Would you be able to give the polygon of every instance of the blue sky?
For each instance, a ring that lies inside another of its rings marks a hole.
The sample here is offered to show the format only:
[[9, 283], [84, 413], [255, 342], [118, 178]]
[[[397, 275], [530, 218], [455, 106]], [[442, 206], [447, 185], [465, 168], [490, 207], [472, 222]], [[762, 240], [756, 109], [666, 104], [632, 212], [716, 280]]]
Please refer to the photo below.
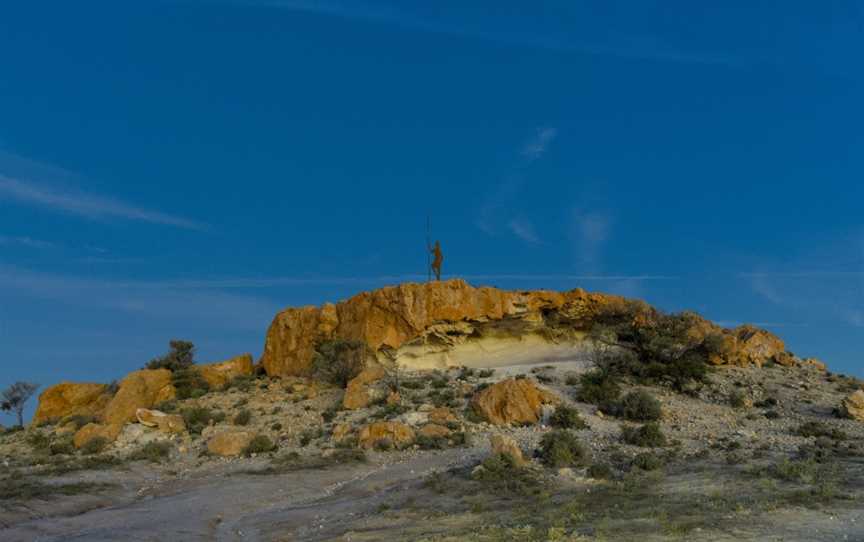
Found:
[[864, 251], [862, 122], [864, 13], [856, 2], [572, 2], [398, 2], [322, 2], [282, 0], [53, 2], [4, 2], [0, 14], [0, 387], [22, 378], [49, 385], [63, 379], [110, 381], [161, 353], [172, 336], [195, 341], [201, 361], [214, 361], [247, 351], [259, 355], [270, 318], [282, 307], [343, 299], [358, 291], [424, 276], [426, 216], [445, 250], [445, 275], [508, 288], [590, 289], [640, 297], [667, 310], [693, 309], [728, 325], [752, 321], [777, 332], [797, 354], [821, 356], [836, 370], [864, 376]]

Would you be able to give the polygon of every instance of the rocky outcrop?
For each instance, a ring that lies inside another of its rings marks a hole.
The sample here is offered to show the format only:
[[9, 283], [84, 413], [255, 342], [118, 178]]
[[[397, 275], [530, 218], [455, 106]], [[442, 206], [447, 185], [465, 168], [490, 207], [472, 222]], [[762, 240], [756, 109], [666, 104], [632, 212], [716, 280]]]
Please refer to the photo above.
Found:
[[48, 388], [40, 395], [36, 412], [32, 422], [37, 425], [44, 422], [57, 421], [68, 416], [78, 415], [99, 417], [112, 397], [106, 385], [94, 383], [81, 383], [63, 382]]
[[402, 423], [390, 421], [383, 421], [381, 422], [376, 422], [363, 426], [360, 430], [358, 436], [358, 443], [360, 447], [370, 449], [378, 446], [387, 447], [393, 447], [397, 449], [402, 449], [413, 444], [416, 438], [414, 430], [410, 427]]
[[[594, 324], [610, 314], [626, 315], [634, 326], [650, 326], [657, 312], [644, 303], [617, 296], [586, 292], [580, 288], [565, 292], [543, 291], [507, 291], [486, 287], [475, 288], [460, 280], [424, 283], [408, 283], [362, 293], [342, 302], [315, 307], [290, 308], [278, 314], [269, 328], [261, 363], [270, 376], [308, 376], [316, 344], [321, 341], [337, 339], [363, 341], [381, 361], [392, 361], [413, 369], [444, 368], [455, 365], [488, 366], [572, 359], [575, 351], [592, 348], [584, 339]], [[728, 331], [694, 314], [688, 318], [687, 340], [697, 346], [710, 337], [720, 342], [710, 361], [716, 365], [760, 365], [785, 353], [784, 343], [770, 332], [748, 325]]]
[[512, 460], [514, 465], [519, 466], [523, 466], [527, 464], [521, 449], [513, 438], [505, 435], [494, 434], [489, 437], [492, 456], [500, 454], [509, 456]]
[[343, 400], [343, 408], [350, 410], [365, 408], [374, 401], [384, 397], [386, 392], [375, 384], [382, 380], [386, 375], [384, 368], [376, 364], [371, 364], [365, 368], [354, 378], [348, 382]]
[[109, 443], [114, 442], [122, 430], [123, 425], [108, 425], [95, 423], [91, 423], [86, 425], [76, 432], [73, 438], [73, 443], [76, 448], [82, 448], [92, 440], [98, 438], [104, 439]]
[[208, 452], [213, 455], [229, 457], [241, 455], [255, 437], [255, 433], [248, 431], [226, 431], [215, 435], [207, 441], [207, 446]]
[[136, 419], [143, 425], [156, 428], [160, 431], [167, 434], [183, 434], [186, 430], [186, 425], [182, 416], [175, 414], [167, 414], [162, 411], [139, 408], [136, 412]]
[[458, 423], [459, 419], [448, 407], [438, 407], [428, 411], [428, 420], [433, 423], [445, 426], [450, 423]]
[[424, 283], [407, 283], [360, 294], [337, 304], [326, 304], [321, 307], [290, 308], [277, 315], [269, 329], [261, 362], [269, 375], [308, 375], [315, 344], [319, 341], [336, 338], [363, 341], [377, 352], [396, 349], [412, 340], [431, 341], [451, 339], [460, 333], [473, 333], [473, 326], [453, 326], [460, 323], [477, 324], [508, 319], [513, 328], [522, 328], [526, 331], [543, 327], [545, 311], [558, 311], [556, 318], [565, 318], [577, 327], [585, 327], [600, 306], [610, 303], [624, 303], [624, 298], [587, 293], [579, 289], [564, 293], [548, 291], [512, 292], [487, 287], [475, 288], [460, 280]]
[[843, 399], [840, 408], [841, 415], [848, 418], [864, 422], [864, 390], [859, 389]]
[[544, 404], [557, 404], [560, 400], [554, 394], [540, 388], [527, 378], [520, 379], [507, 379], [492, 385], [475, 394], [470, 403], [474, 412], [487, 421], [495, 425], [503, 425], [514, 424], [518, 425], [535, 424], [540, 420]]
[[221, 389], [232, 380], [237, 377], [252, 375], [254, 370], [253, 360], [251, 354], [243, 354], [222, 362], [200, 365], [197, 367], [202, 378], [209, 384], [211, 389]]

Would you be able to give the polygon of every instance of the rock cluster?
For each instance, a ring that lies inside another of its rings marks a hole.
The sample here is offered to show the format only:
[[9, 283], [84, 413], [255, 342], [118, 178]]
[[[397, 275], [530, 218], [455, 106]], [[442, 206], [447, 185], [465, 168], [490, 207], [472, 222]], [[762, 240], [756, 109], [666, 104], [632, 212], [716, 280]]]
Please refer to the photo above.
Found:
[[538, 387], [532, 380], [526, 379], [513, 378], [502, 381], [487, 387], [476, 394], [472, 399], [470, 404], [472, 409], [482, 418], [495, 425], [515, 425], [536, 424], [541, 418], [544, 404], [555, 404], [560, 401], [558, 397], [552, 393]]

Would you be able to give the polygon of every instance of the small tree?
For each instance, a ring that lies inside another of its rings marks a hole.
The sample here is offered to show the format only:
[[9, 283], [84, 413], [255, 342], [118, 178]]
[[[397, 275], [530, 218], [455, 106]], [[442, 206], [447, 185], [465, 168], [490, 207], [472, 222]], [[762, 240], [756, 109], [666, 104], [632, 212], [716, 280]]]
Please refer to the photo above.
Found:
[[0, 410], [8, 412], [13, 412], [17, 415], [18, 426], [23, 426], [23, 414], [25, 403], [35, 392], [39, 388], [39, 384], [18, 381], [5, 390], [0, 395]]
[[362, 341], [334, 339], [321, 342], [317, 344], [312, 363], [312, 373], [317, 378], [343, 388], [347, 386], [348, 382], [359, 374], [365, 366], [367, 361], [372, 355], [368, 346]]
[[191, 367], [194, 363], [195, 348], [193, 343], [188, 341], [175, 339], [169, 342], [170, 352], [163, 356], [155, 358], [145, 365], [147, 369], [159, 369], [164, 368], [173, 371], [177, 371]]

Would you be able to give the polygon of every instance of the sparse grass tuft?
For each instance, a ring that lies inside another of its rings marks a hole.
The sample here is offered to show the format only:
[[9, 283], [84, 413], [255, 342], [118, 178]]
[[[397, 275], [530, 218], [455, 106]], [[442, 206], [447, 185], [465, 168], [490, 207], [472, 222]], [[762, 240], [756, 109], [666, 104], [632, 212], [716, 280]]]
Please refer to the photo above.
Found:
[[148, 461], [152, 463], [161, 463], [170, 456], [173, 446], [170, 442], [164, 441], [158, 442], [149, 442], [130, 455], [130, 460], [141, 460]]
[[244, 455], [249, 456], [255, 454], [268, 453], [274, 451], [277, 447], [267, 435], [256, 435], [250, 442], [244, 450]]
[[509, 455], [503, 454], [498, 454], [489, 457], [481, 463], [481, 468], [476, 470], [472, 476], [474, 480], [479, 482], [491, 493], [500, 493], [520, 495], [524, 496], [536, 493], [540, 488], [540, 483], [536, 476], [528, 469], [517, 466]]
[[80, 449], [81, 453], [85, 455], [94, 455], [102, 453], [108, 445], [109, 443], [108, 439], [104, 437], [99, 436], [92, 438], [83, 445]]
[[588, 428], [587, 424], [581, 417], [580, 413], [575, 408], [563, 405], [556, 408], [555, 412], [551, 416], [549, 422], [552, 427], [563, 429], [572, 429], [579, 430]]
[[252, 413], [247, 409], [243, 409], [235, 415], [232, 421], [234, 425], [243, 426], [247, 426], [250, 422], [252, 417]]

